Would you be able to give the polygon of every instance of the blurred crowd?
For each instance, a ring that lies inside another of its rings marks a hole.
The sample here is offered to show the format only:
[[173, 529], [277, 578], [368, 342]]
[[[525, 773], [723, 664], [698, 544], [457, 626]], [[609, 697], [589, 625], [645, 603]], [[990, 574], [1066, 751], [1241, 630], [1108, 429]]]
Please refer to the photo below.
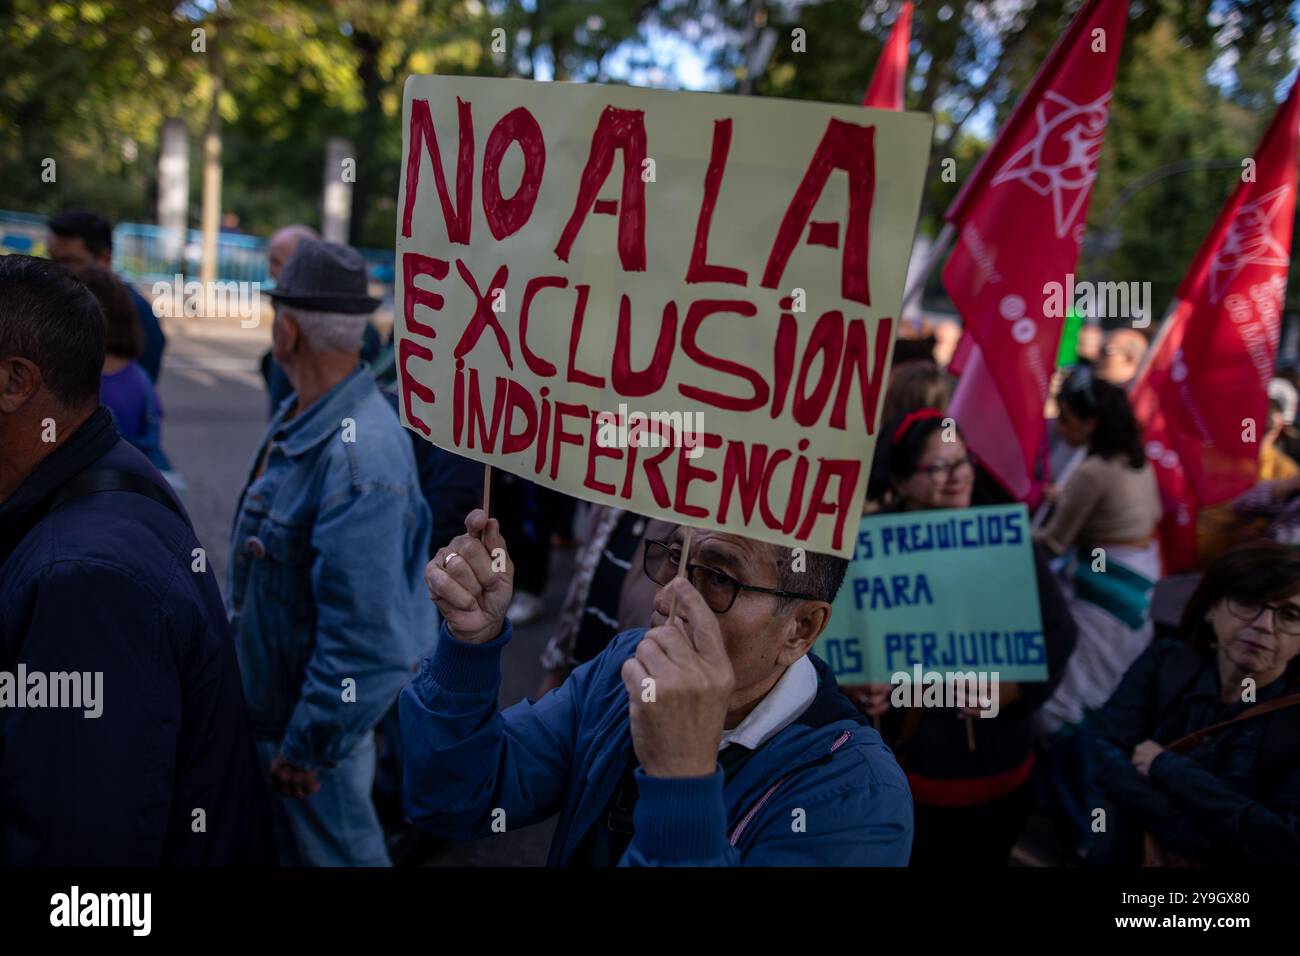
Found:
[[[1049, 669], [1045, 683], [1001, 683], [998, 716], [971, 721], [969, 708], [895, 708], [887, 684], [841, 685], [813, 651], [848, 563], [818, 554], [796, 571], [790, 549], [592, 505], [492, 469], [433, 446], [400, 425], [393, 336], [381, 337], [361, 255], [302, 226], [285, 227], [269, 243], [275, 317], [263, 368], [271, 417], [234, 499], [225, 582], [208, 571], [184, 508], [185, 481], [168, 460], [158, 382], [166, 341], [152, 306], [112, 272], [111, 224], [89, 211], [51, 219], [48, 259], [0, 257], [0, 673], [103, 673], [104, 716], [88, 721], [79, 710], [0, 701], [0, 859], [5, 863], [380, 865], [420, 861], [433, 839], [483, 837], [558, 815], [550, 862], [557, 865], [732, 864], [1005, 866], [1032, 817], [1047, 820], [1065, 862], [1106, 866], [1300, 863], [1300, 437], [1295, 428], [1298, 370], [1281, 368], [1268, 389], [1272, 417], [1260, 442], [1259, 481], [1239, 498], [1199, 513], [1197, 572], [1163, 576], [1158, 533], [1163, 504], [1126, 391], [1150, 344], [1142, 330], [1082, 325], [1073, 364], [1057, 373], [1032, 552]], [[948, 410], [953, 329], [926, 329], [897, 343], [867, 494], [866, 513], [965, 508], [1012, 501], [969, 449]], [[534, 699], [500, 709], [501, 651], [515, 625], [542, 619], [555, 549], [573, 549], [573, 569], [541, 663], [546, 675]]]

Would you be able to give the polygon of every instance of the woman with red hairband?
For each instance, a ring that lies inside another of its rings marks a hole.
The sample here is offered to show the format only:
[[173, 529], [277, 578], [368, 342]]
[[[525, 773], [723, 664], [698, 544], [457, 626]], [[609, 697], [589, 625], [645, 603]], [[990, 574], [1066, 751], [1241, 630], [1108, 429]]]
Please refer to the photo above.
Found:
[[[1025, 823], [1031, 805], [1029, 778], [1033, 762], [1032, 714], [1051, 693], [1075, 644], [1075, 627], [1044, 551], [1035, 545], [1035, 566], [1049, 674], [1047, 683], [1001, 683], [998, 688], [999, 715], [972, 720], [975, 747], [970, 748], [965, 718], [978, 712], [961, 708], [891, 708], [889, 684], [844, 687], [844, 691], [868, 714], [880, 718], [881, 734], [889, 741], [909, 779], [915, 810], [915, 833], [911, 862], [915, 866], [951, 865], [956, 862], [986, 866], [1004, 865]], [[883, 428], [877, 454], [886, 456], [877, 478], [887, 476], [886, 511], [926, 510], [970, 507], [976, 469], [956, 423], [939, 409], [925, 408], [911, 412]], [[996, 568], [990, 568], [990, 586], [997, 587]]]

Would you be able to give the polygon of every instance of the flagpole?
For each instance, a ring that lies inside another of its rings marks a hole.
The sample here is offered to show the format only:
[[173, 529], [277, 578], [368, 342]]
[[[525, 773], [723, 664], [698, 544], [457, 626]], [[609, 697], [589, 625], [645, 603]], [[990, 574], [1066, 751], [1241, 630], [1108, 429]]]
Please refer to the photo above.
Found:
[[1176, 296], [1171, 302], [1163, 316], [1159, 330], [1144, 354], [1135, 373], [1126, 388], [1127, 392], [1131, 395], [1146, 373], [1157, 352], [1172, 329], [1173, 323], [1169, 320], [1181, 302]]
[[945, 223], [944, 227], [932, 245], [925, 265], [922, 270], [917, 273], [905, 291], [903, 299], [899, 312], [900, 316], [906, 311], [908, 307], [920, 294], [938, 262], [952, 244], [956, 233], [955, 227], [950, 223]]

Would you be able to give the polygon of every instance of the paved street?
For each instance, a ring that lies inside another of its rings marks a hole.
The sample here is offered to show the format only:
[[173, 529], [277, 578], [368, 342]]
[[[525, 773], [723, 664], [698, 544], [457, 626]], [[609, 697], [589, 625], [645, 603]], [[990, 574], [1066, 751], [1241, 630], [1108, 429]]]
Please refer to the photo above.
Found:
[[165, 452], [187, 481], [186, 505], [219, 580], [224, 581], [229, 530], [236, 500], [267, 419], [267, 399], [257, 362], [269, 345], [269, 333], [264, 330], [243, 330], [234, 325], [197, 320], [165, 320], [168, 345], [159, 386], [165, 413], [163, 435]]
[[[165, 414], [163, 429], [164, 450], [187, 481], [186, 502], [200, 540], [224, 588], [229, 529], [240, 490], [267, 421], [268, 406], [258, 362], [269, 345], [269, 329], [242, 330], [237, 324], [205, 319], [174, 320], [164, 320], [168, 343], [160, 385]], [[446, 843], [426, 861], [432, 865], [542, 865], [554, 823], [549, 822], [472, 843]], [[534, 693], [542, 675], [538, 657], [549, 636], [552, 618], [546, 615], [537, 623], [517, 629], [504, 657], [501, 702], [504, 707]], [[561, 552], [555, 559], [547, 605], [558, 608], [567, 580], [571, 555]]]

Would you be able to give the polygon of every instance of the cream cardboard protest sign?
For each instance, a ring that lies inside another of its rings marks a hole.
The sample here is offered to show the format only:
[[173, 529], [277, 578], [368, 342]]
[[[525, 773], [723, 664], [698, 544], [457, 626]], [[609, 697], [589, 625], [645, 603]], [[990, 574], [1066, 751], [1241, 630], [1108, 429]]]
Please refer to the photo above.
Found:
[[396, 323], [402, 422], [439, 446], [583, 498], [667, 519], [847, 556], [853, 548], [928, 156], [932, 122], [926, 116], [802, 102], [483, 78], [411, 76], [404, 87], [403, 164], [398, 200]]

